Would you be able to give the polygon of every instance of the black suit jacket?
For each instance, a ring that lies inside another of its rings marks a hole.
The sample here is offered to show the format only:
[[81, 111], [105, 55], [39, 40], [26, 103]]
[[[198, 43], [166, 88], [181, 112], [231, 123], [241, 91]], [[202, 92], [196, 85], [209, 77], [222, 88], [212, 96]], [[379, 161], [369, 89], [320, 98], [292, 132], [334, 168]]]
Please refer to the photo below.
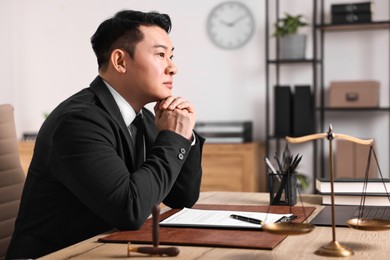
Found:
[[28, 173], [13, 236], [7, 254], [7, 258], [36, 258], [114, 228], [123, 229], [138, 229], [150, 215], [152, 206], [163, 201], [167, 205], [174, 208], [190, 207], [198, 200], [201, 178], [201, 153], [204, 139], [197, 135], [196, 145], [192, 146], [189, 140], [171, 131], [158, 131], [154, 123], [154, 116], [149, 110], [143, 109], [144, 120], [146, 128], [145, 138], [147, 153], [146, 161], [140, 169], [134, 171], [130, 146], [130, 135], [119, 110], [111, 94], [100, 77], [97, 77], [90, 86], [61, 103], [49, 116], [41, 128], [37, 138], [33, 157]]

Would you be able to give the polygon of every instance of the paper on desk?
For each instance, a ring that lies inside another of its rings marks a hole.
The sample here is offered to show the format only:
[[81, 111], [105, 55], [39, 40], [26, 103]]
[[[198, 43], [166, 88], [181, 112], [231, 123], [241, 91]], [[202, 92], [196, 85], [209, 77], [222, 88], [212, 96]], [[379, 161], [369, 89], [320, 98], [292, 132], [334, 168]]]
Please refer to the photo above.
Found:
[[252, 218], [260, 219], [265, 223], [273, 223], [275, 222], [284, 216], [290, 216], [293, 214], [281, 214], [267, 213], [253, 212], [241, 211], [219, 210], [209, 210], [195, 209], [185, 208], [160, 222], [160, 226], [172, 226], [195, 227], [217, 227], [224, 228], [222, 227], [231, 228], [261, 228], [261, 225], [246, 222], [231, 218], [230, 215], [234, 214]]

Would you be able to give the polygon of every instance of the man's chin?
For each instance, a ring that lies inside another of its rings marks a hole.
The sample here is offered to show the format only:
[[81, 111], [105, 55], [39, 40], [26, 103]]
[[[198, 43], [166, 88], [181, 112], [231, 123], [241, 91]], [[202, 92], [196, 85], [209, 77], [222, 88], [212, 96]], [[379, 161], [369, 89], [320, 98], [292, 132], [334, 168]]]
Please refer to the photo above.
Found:
[[173, 93], [168, 93], [164, 95], [157, 96], [155, 101], [160, 101], [165, 99], [173, 95], [171, 94]]

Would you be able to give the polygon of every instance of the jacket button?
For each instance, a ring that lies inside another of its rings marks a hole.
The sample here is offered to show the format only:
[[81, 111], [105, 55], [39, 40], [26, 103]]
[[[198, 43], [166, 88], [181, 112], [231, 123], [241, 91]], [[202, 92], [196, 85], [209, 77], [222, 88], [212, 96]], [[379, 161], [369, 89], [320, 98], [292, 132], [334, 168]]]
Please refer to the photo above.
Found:
[[180, 151], [181, 154], [185, 154], [186, 152], [185, 148], [181, 148]]
[[184, 158], [184, 156], [181, 152], [179, 155], [178, 153], [178, 158], [179, 160], [183, 160]]

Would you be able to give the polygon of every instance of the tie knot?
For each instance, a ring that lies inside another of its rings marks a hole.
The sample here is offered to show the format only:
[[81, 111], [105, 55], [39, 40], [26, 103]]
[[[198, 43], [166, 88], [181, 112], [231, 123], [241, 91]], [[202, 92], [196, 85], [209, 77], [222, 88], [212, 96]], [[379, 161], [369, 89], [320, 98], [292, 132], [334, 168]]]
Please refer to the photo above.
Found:
[[141, 128], [143, 124], [142, 123], [143, 119], [142, 114], [138, 114], [133, 121], [132, 124], [133, 125], [137, 128], [135, 129], [140, 129], [140, 126]]
[[132, 122], [128, 127], [128, 128], [130, 131], [131, 136], [135, 143], [135, 141], [137, 132], [143, 132], [143, 122], [142, 114], [138, 114], [134, 119]]

